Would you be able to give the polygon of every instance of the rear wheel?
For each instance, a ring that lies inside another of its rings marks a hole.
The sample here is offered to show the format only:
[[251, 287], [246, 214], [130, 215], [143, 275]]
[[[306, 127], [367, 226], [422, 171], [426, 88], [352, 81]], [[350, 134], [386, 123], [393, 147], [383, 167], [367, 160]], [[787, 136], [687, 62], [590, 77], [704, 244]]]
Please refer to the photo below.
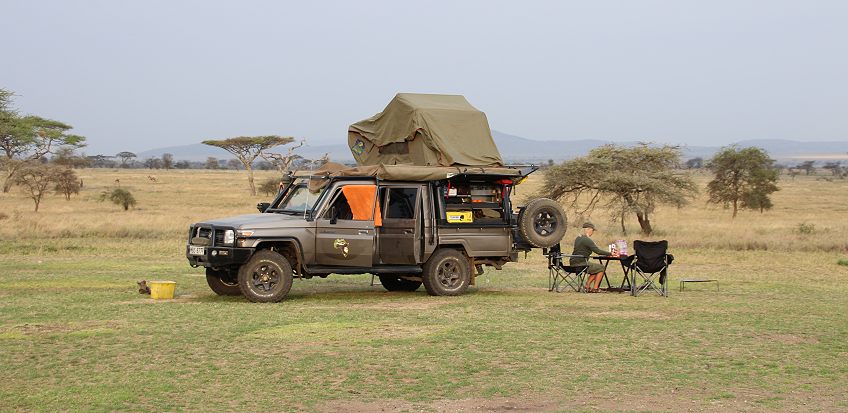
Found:
[[553, 200], [545, 198], [540, 198], [530, 201], [519, 216], [518, 221], [519, 229], [523, 238], [534, 247], [541, 248], [546, 248], [551, 247], [559, 243], [565, 234], [567, 221], [563, 210], [559, 203]]
[[422, 281], [412, 281], [400, 278], [399, 276], [387, 274], [385, 275], [378, 275], [381, 283], [386, 290], [391, 291], [409, 291], [407, 292], [415, 291], [422, 285]]
[[438, 296], [453, 296], [463, 294], [468, 288], [471, 278], [471, 267], [467, 258], [459, 251], [452, 249], [442, 249], [433, 254], [424, 266], [424, 271], [422, 276], [423, 282], [428, 294]]
[[206, 277], [207, 283], [212, 291], [221, 296], [232, 296], [241, 295], [241, 291], [238, 284], [237, 275], [226, 270], [215, 270], [211, 268], [206, 268]]
[[239, 268], [238, 283], [242, 294], [249, 300], [253, 302], [278, 302], [285, 298], [292, 286], [292, 269], [286, 258], [275, 251], [267, 250], [262, 250], [255, 253], [251, 259]]

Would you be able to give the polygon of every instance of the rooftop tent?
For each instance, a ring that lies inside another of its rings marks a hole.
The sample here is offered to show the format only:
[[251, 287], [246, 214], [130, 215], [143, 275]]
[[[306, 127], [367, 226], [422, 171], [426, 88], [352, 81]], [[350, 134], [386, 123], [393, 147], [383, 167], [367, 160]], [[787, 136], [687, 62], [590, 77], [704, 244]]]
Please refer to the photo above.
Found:
[[406, 164], [422, 166], [502, 166], [503, 162], [493, 139], [485, 114], [472, 106], [462, 95], [444, 95], [400, 93], [379, 113], [370, 118], [351, 125], [348, 134], [349, 146], [359, 165], [387, 165]]

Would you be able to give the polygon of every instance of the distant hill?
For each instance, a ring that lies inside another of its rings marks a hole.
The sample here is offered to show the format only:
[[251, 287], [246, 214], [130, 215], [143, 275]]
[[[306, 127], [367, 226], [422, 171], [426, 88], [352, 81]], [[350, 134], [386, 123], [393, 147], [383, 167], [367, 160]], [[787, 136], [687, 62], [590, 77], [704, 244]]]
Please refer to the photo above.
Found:
[[[493, 137], [504, 160], [508, 163], [546, 163], [550, 158], [557, 162], [585, 155], [592, 149], [605, 144], [614, 143], [627, 146], [637, 145], [636, 141], [624, 142], [617, 142], [592, 139], [568, 140], [535, 140], [492, 130]], [[772, 157], [781, 162], [797, 162], [803, 160], [841, 160], [848, 159], [848, 141], [840, 142], [804, 142], [775, 139], [742, 140], [736, 144], [741, 147], [755, 146], [765, 149]], [[233, 156], [221, 149], [197, 143], [189, 145], [152, 149], [137, 154], [140, 161], [152, 157], [160, 157], [165, 153], [172, 153], [177, 160], [204, 161], [211, 156], [220, 159], [229, 159]], [[352, 164], [354, 160], [345, 142], [337, 144], [308, 145], [298, 149], [296, 153], [308, 159], [316, 159], [328, 153], [332, 161]], [[708, 159], [721, 148], [705, 146], [682, 146], [684, 159], [699, 157]]]

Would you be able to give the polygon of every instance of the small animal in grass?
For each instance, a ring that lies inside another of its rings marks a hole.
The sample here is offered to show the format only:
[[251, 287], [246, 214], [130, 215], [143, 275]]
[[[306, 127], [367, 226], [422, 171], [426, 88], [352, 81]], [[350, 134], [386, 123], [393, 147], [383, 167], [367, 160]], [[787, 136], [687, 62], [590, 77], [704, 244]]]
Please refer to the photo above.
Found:
[[115, 179], [114, 183], [118, 186], [120, 186], [120, 179]]
[[137, 282], [139, 288], [138, 290], [140, 294], [148, 294], [148, 296], [151, 292], [146, 280], [142, 280]]
[[154, 176], [152, 176], [148, 175], [147, 177], [149, 181], [153, 183], [157, 183], [158, 181], [158, 179]]

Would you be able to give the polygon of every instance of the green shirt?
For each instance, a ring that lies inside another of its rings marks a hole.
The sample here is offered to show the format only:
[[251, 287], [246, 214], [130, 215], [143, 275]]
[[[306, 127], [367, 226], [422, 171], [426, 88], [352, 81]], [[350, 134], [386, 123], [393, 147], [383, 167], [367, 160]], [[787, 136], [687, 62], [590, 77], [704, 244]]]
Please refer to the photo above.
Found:
[[[597, 254], [606, 256], [612, 254], [609, 252], [601, 249], [593, 242], [591, 238], [584, 234], [577, 237], [574, 242], [574, 248], [572, 255], [590, 256], [593, 252]], [[587, 265], [587, 259], [579, 258], [570, 258], [570, 265]]]

